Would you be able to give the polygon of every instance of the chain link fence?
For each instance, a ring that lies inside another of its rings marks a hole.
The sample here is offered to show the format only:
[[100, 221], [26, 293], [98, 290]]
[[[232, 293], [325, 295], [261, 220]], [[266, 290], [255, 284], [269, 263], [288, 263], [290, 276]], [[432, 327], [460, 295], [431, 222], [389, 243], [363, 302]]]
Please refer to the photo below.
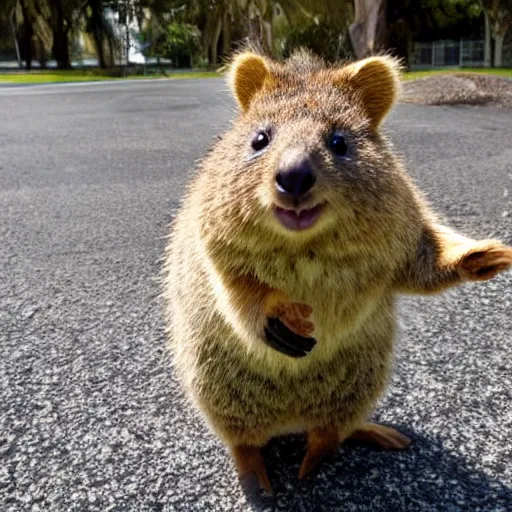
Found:
[[465, 40], [461, 39], [460, 41], [450, 40], [445, 40], [430, 42], [418, 42], [414, 44], [411, 64], [414, 69], [425, 69], [435, 67], [483, 67], [485, 63], [484, 60], [484, 40]]

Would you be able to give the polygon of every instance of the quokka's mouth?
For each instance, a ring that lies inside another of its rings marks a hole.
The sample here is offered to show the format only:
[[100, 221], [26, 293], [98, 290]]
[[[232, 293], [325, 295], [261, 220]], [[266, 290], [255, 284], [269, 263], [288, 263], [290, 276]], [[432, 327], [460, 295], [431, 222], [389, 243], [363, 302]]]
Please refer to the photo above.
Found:
[[310, 209], [304, 209], [299, 211], [287, 209], [285, 209], [274, 205], [274, 213], [278, 220], [285, 228], [296, 231], [304, 230], [312, 227], [317, 221], [325, 207], [325, 203], [321, 203]]

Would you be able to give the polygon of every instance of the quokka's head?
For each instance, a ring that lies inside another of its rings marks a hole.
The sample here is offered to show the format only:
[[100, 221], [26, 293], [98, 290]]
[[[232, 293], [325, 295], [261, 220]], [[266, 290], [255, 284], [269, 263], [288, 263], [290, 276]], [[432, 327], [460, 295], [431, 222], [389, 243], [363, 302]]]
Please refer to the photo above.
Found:
[[207, 185], [211, 208], [207, 206], [208, 224], [217, 228], [226, 224], [226, 233], [248, 230], [261, 236], [261, 243], [279, 240], [299, 245], [334, 229], [353, 238], [368, 235], [368, 231], [382, 229], [382, 222], [390, 224], [401, 200], [401, 191], [407, 190], [406, 181], [392, 154], [389, 143], [379, 134], [379, 127], [396, 100], [400, 83], [398, 61], [388, 56], [376, 56], [343, 66], [328, 67], [319, 59], [304, 51], [295, 54], [282, 65], [255, 53], [246, 51], [237, 55], [232, 61], [229, 74], [229, 82], [240, 112], [232, 127], [206, 160]]

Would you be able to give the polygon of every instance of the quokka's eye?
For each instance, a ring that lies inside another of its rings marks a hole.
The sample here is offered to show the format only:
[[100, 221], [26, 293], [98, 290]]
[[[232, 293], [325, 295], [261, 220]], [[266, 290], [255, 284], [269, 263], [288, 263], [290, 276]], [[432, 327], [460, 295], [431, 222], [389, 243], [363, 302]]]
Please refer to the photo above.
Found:
[[341, 157], [346, 156], [348, 151], [348, 147], [345, 136], [339, 132], [335, 132], [328, 138], [328, 147], [336, 156]]
[[270, 137], [268, 133], [264, 130], [259, 130], [254, 137], [252, 141], [251, 145], [254, 151], [258, 152], [262, 150], [266, 147], [267, 147], [270, 142]]

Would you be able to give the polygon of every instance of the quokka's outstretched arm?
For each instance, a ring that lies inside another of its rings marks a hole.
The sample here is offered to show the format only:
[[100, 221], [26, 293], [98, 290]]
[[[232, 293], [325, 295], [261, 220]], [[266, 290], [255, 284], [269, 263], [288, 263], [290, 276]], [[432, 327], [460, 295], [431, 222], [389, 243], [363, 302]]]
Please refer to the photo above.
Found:
[[482, 281], [487, 280], [506, 270], [512, 266], [512, 247], [508, 247], [499, 241], [491, 239], [478, 241], [465, 237], [442, 225], [435, 224], [425, 227], [415, 255], [409, 262], [398, 277], [396, 284], [399, 291], [407, 293], [435, 293], [468, 281]]

